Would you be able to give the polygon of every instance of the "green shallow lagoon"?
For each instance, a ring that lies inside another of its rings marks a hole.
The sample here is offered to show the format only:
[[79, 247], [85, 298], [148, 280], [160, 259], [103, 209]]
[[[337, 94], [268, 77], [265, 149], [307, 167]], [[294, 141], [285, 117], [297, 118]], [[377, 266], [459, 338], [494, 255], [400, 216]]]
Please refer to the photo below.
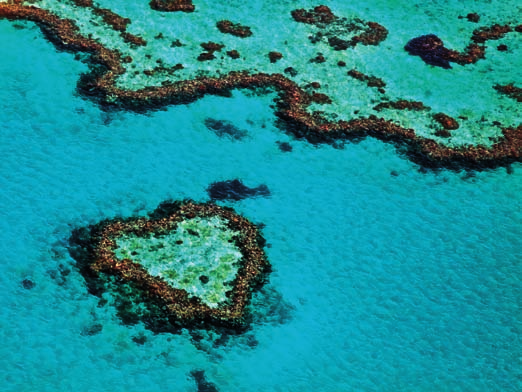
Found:
[[[239, 233], [229, 229], [225, 226], [227, 222], [217, 216], [209, 218], [196, 218], [185, 220], [179, 223], [174, 232], [158, 237], [151, 235], [147, 237], [140, 237], [132, 234], [119, 237], [115, 239], [116, 245], [115, 254], [118, 259], [128, 258], [144, 267], [150, 275], [163, 278], [172, 287], [185, 290], [191, 296], [198, 297], [206, 304], [213, 308], [227, 300], [226, 292], [231, 290], [230, 284], [235, 278], [242, 255], [238, 248], [233, 242], [233, 237]], [[205, 282], [201, 280], [202, 275], [207, 278]]]

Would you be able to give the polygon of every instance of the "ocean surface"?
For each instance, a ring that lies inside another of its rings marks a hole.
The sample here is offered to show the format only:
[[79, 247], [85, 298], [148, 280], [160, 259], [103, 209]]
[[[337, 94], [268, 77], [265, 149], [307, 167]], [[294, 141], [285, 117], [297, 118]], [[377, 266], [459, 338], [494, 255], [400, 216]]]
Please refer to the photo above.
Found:
[[[420, 169], [393, 146], [371, 138], [342, 145], [313, 145], [278, 129], [272, 107], [275, 94], [257, 95], [249, 91], [234, 91], [231, 98], [207, 96], [189, 105], [173, 106], [143, 114], [121, 111], [103, 112], [97, 104], [78, 95], [75, 84], [88, 67], [74, 59], [74, 54], [56, 51], [33, 23], [0, 22], [0, 391], [43, 391], [197, 391], [197, 384], [191, 372], [199, 369], [218, 391], [522, 391], [522, 229], [522, 163], [480, 172]], [[238, 178], [251, 188], [265, 183], [271, 195], [221, 203], [261, 225], [273, 271], [262, 291], [254, 296], [256, 318], [250, 331], [217, 344], [208, 339], [197, 341], [187, 332], [180, 334], [154, 334], [142, 325], [124, 325], [110, 306], [99, 306], [99, 298], [90, 294], [66, 247], [72, 230], [108, 218], [145, 215], [166, 200], [209, 201], [207, 190], [210, 183]], [[425, 12], [404, 2], [378, 1], [361, 11], [365, 19], [379, 19], [393, 33], [408, 28], [407, 36], [432, 32], [425, 21]], [[522, 15], [515, 2], [479, 2], [471, 10], [461, 2], [429, 1], [423, 7], [444, 13], [445, 3], [462, 13], [479, 12], [494, 16], [495, 6]], [[207, 118], [228, 121], [243, 132], [241, 138], [215, 133], [204, 124]], [[513, 80], [521, 85], [521, 69], [512, 68]], [[422, 26], [413, 26], [415, 12], [424, 15]], [[279, 149], [282, 141], [291, 144], [291, 152]], [[308, 7], [313, 3], [295, 1], [295, 8]], [[387, 14], [391, 9], [395, 15], [410, 15], [402, 20]], [[269, 4], [266, 0], [259, 8], [257, 18]], [[444, 96], [440, 105], [450, 106]]]

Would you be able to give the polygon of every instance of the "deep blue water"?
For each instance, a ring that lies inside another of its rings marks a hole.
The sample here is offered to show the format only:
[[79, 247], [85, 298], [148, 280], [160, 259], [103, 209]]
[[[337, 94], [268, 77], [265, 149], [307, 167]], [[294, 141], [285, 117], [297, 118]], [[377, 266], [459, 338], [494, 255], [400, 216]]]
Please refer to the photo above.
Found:
[[[396, 152], [394, 147], [369, 138], [341, 149], [294, 140], [275, 127], [270, 96], [251, 96], [237, 91], [232, 98], [207, 97], [187, 106], [178, 106], [144, 115], [121, 112], [106, 113], [74, 92], [78, 76], [88, 69], [69, 54], [56, 52], [34, 25], [17, 31], [10, 22], [0, 20], [0, 207], [1, 259], [0, 334], [1, 391], [196, 391], [190, 371], [199, 368], [222, 391], [516, 391], [522, 389], [521, 344], [521, 217], [522, 165], [514, 164], [510, 173], [504, 168], [470, 174], [450, 171], [424, 172]], [[205, 190], [211, 182], [239, 178], [250, 186], [267, 185], [272, 196], [225, 203], [257, 223], [263, 223], [268, 255], [274, 269], [266, 289], [275, 312], [265, 312], [246, 337], [231, 340], [226, 346], [195, 345], [188, 335], [152, 334], [141, 325], [123, 326], [111, 307], [98, 307], [64, 246], [72, 229], [107, 218], [147, 213], [165, 199], [209, 200]], [[249, 134], [243, 141], [218, 136], [203, 125], [208, 117], [229, 121]], [[294, 150], [282, 152], [275, 141], [288, 141]], [[101, 332], [91, 335], [85, 332], [96, 323], [102, 325]], [[31, 279], [36, 286], [29, 290], [22, 288], [22, 279]], [[138, 335], [147, 337], [142, 346], [131, 339]]]

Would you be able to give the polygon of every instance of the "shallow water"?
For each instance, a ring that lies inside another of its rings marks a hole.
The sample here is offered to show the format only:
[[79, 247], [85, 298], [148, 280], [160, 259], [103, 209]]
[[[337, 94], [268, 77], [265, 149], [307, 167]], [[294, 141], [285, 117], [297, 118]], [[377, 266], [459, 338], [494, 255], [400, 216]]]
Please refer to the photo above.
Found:
[[[190, 371], [199, 368], [220, 391], [513, 391], [522, 390], [520, 280], [522, 164], [483, 172], [423, 171], [398, 153], [394, 147], [370, 138], [338, 148], [295, 140], [277, 128], [271, 106], [274, 96], [235, 91], [232, 98], [206, 97], [190, 105], [144, 114], [105, 111], [74, 93], [78, 76], [88, 68], [70, 54], [56, 51], [32, 23], [19, 30], [10, 22], [0, 19], [0, 138], [0, 171], [1, 243], [0, 284], [1, 389], [5, 391], [196, 391]], [[223, 202], [256, 223], [263, 223], [268, 257], [274, 270], [264, 291], [271, 294], [259, 297], [259, 315], [250, 331], [217, 347], [204, 341], [196, 345], [188, 335], [153, 334], [142, 325], [124, 326], [110, 306], [98, 306], [98, 298], [90, 295], [65, 246], [72, 229], [117, 216], [144, 215], [166, 199], [210, 200], [206, 190], [211, 183], [238, 178], [251, 188], [266, 184], [271, 196]], [[248, 133], [242, 140], [219, 136], [204, 125], [207, 118], [225, 120]], [[398, 13], [396, 2], [381, 2], [357, 11], [369, 19], [380, 9]], [[389, 16], [379, 21], [397, 33], [403, 24]], [[494, 15], [496, 2], [482, 5], [485, 14]], [[283, 153], [276, 142], [290, 142], [293, 151]], [[22, 287], [24, 278], [36, 283], [32, 290]], [[309, 7], [313, 3], [303, 2], [294, 7]], [[146, 337], [141, 345], [131, 338]], [[435, 10], [443, 2], [432, 2]]]

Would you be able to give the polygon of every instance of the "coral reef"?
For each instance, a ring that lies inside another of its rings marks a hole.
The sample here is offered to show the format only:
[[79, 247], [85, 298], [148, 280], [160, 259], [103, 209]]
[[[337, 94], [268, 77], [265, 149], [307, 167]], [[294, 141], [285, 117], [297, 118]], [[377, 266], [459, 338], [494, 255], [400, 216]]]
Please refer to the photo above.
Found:
[[459, 125], [457, 121], [453, 118], [446, 114], [442, 113], [437, 113], [433, 115], [434, 120], [440, 124], [445, 130], [455, 130], [459, 128]]
[[118, 32], [124, 41], [125, 42], [130, 44], [135, 47], [142, 46], [146, 46], [147, 42], [143, 38], [130, 33], [126, 31], [127, 27], [131, 22], [130, 18], [125, 18], [119, 15], [112, 10], [95, 6], [92, 0], [74, 0], [73, 3], [79, 7], [92, 9], [93, 14], [101, 17], [104, 23], [111, 27], [114, 31]]
[[122, 320], [126, 322], [142, 321], [153, 330], [177, 331], [181, 328], [207, 328], [223, 327], [238, 331], [246, 329], [245, 308], [250, 299], [252, 290], [265, 282], [270, 266], [263, 251], [264, 240], [255, 226], [229, 209], [222, 208], [212, 204], [197, 204], [190, 201], [163, 203], [146, 218], [111, 219], [85, 228], [76, 229], [70, 239], [70, 251], [87, 283], [91, 293], [98, 294], [108, 290], [127, 302]]
[[348, 76], [361, 81], [365, 83], [369, 87], [374, 87], [378, 88], [380, 92], [385, 92], [381, 90], [386, 86], [386, 83], [381, 79], [377, 77], [373, 76], [369, 76], [362, 73], [354, 69], [347, 72]]
[[[116, 85], [116, 79], [126, 71], [123, 65], [133, 59], [104, 46], [94, 39], [81, 35], [78, 27], [70, 19], [61, 19], [49, 11], [16, 1], [12, 3], [0, 3], [0, 18], [29, 20], [37, 23], [47, 38], [60, 50], [88, 53], [91, 72], [82, 76], [78, 84], [79, 92], [100, 104], [105, 110], [120, 108], [144, 112], [173, 104], [182, 104], [192, 102], [207, 94], [229, 95], [232, 89], [249, 89], [257, 91], [275, 90], [277, 94], [275, 109], [281, 128], [312, 143], [333, 143], [340, 139], [358, 139], [369, 136], [400, 146], [400, 151], [415, 162], [427, 168], [472, 169], [479, 170], [508, 164], [522, 159], [522, 125], [500, 126], [501, 137], [489, 147], [478, 145], [449, 146], [416, 134], [415, 130], [403, 127], [396, 122], [373, 115], [334, 122], [317, 112], [311, 113], [306, 110], [314, 101], [326, 99], [321, 95], [313, 95], [315, 91], [306, 91], [289, 78], [297, 75], [297, 70], [289, 66], [283, 71], [288, 77], [279, 73], [266, 74], [261, 72], [233, 71], [213, 77], [203, 76], [132, 90], [123, 89]], [[326, 6], [319, 6], [310, 11], [292, 12], [293, 17], [317, 30], [311, 37], [312, 42], [324, 41], [335, 49], [344, 47], [336, 37], [349, 43], [348, 47], [358, 44], [376, 44], [386, 37], [387, 31], [376, 23], [357, 20], [348, 20], [335, 16]], [[493, 25], [476, 29], [467, 48], [461, 53], [444, 48], [442, 41], [435, 36], [429, 35], [409, 43], [412, 48], [432, 62], [445, 66], [452, 62], [465, 65], [484, 57], [486, 41], [500, 38], [511, 31], [522, 32], [522, 26]], [[391, 109], [398, 110], [425, 110], [425, 105], [400, 100], [377, 103], [375, 110]], [[210, 59], [214, 52], [204, 52], [202, 60]], [[150, 70], [151, 75], [164, 69]], [[516, 91], [510, 87], [505, 91]], [[512, 93], [507, 96], [518, 97]]]
[[93, 12], [97, 15], [101, 16], [104, 22], [111, 26], [114, 30], [119, 31], [125, 31], [128, 25], [132, 21], [128, 18], [124, 18], [120, 16], [112, 11], [108, 9], [100, 8], [94, 8]]
[[518, 102], [522, 102], [522, 88], [514, 86], [514, 85], [515, 84], [511, 83], [506, 85], [501, 85], [497, 84], [493, 86], [495, 90], [496, 90], [500, 93], [505, 95], [511, 98], [516, 100]]
[[224, 48], [224, 45], [209, 41], [210, 42], [202, 43], [200, 45], [205, 51], [198, 56], [197, 60], [200, 61], [207, 61], [215, 59], [217, 57], [213, 54], [217, 51], [221, 51], [222, 48]]
[[216, 26], [221, 32], [225, 34], [230, 34], [242, 38], [248, 37], [252, 35], [251, 28], [247, 26], [244, 26], [240, 24], [233, 23], [228, 20], [222, 20], [217, 22]]
[[496, 40], [502, 38], [508, 33], [514, 31], [518, 31], [518, 26], [514, 29], [508, 25], [501, 25], [495, 24], [491, 26], [485, 26], [474, 30], [471, 38], [471, 42], [465, 49], [463, 53], [445, 48], [442, 40], [433, 34], [423, 35], [412, 39], [405, 45], [405, 50], [412, 55], [416, 55], [420, 56], [422, 60], [428, 64], [448, 69], [451, 68], [450, 62], [454, 62], [463, 65], [474, 63], [480, 59], [485, 58], [485, 52], [486, 48], [484, 44], [489, 40]]
[[186, 12], [192, 12], [195, 10], [195, 6], [193, 5], [191, 0], [151, 0], [149, 4], [151, 8], [158, 11], [169, 12], [179, 11]]
[[339, 51], [354, 47], [358, 44], [369, 45], [377, 45], [386, 38], [388, 33], [387, 29], [375, 22], [366, 22], [357, 18], [351, 19], [336, 17], [328, 6], [320, 5], [311, 10], [298, 9], [291, 12], [293, 19], [297, 22], [313, 25], [320, 29], [314, 34], [308, 37], [313, 44], [323, 41], [335, 50]]
[[332, 12], [329, 7], [322, 5], [316, 6], [313, 10], [297, 9], [291, 12], [292, 17], [298, 22], [310, 24], [318, 26], [326, 25], [331, 23], [337, 19], [337, 18]]
[[420, 101], [398, 100], [399, 101], [394, 101], [382, 102], [374, 107], [374, 110], [379, 111], [384, 109], [407, 110], [419, 111], [424, 110], [429, 110], [430, 108], [426, 106]]
[[428, 64], [445, 68], [451, 68], [449, 61], [451, 58], [452, 53], [449, 49], [445, 48], [442, 41], [435, 34], [431, 34], [427, 35], [423, 35], [412, 39], [406, 44], [405, 49], [407, 51], [412, 55], [416, 55], [420, 56], [422, 60]]

